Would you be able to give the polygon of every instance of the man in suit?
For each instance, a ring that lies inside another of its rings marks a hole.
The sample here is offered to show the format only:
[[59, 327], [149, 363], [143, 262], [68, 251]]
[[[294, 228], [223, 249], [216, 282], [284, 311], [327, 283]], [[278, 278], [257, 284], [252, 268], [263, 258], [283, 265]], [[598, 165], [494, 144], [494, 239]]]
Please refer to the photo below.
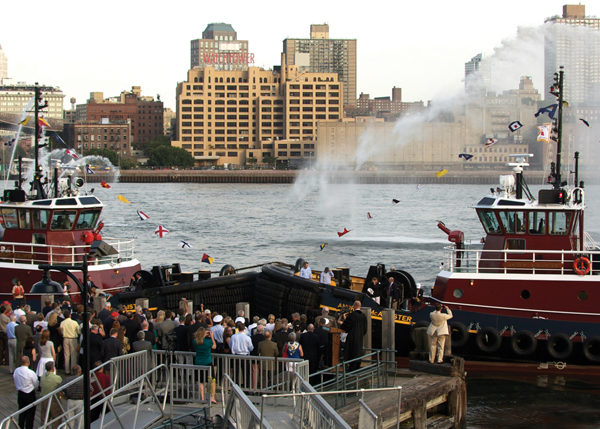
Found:
[[336, 321], [334, 317], [329, 314], [329, 308], [325, 306], [321, 309], [321, 315], [316, 317], [315, 320], [315, 325], [319, 326], [320, 324], [320, 320], [324, 318], [329, 320], [327, 326], [331, 328], [332, 327], [336, 327]]
[[143, 331], [138, 331], [137, 334], [137, 341], [133, 342], [132, 344], [132, 348], [133, 352], [136, 352], [144, 350], [148, 351], [150, 353], [152, 349], [152, 343], [149, 341], [145, 339], [145, 332]]
[[395, 280], [393, 276], [388, 276], [388, 284], [386, 288], [386, 295], [388, 308], [392, 308], [396, 310], [398, 307], [398, 301], [400, 297], [400, 286]]
[[[453, 317], [451, 310], [446, 306], [436, 302], [435, 311], [431, 312], [430, 315], [431, 322], [427, 330], [430, 341], [430, 347], [429, 362], [434, 363], [437, 353], [437, 363], [442, 363], [443, 361], [444, 348], [446, 337], [449, 336], [449, 331], [447, 321]], [[448, 313], [443, 313], [441, 312], [444, 307]]]
[[33, 332], [31, 327], [27, 323], [27, 319], [25, 315], [21, 315], [19, 319], [19, 324], [15, 328], [15, 336], [17, 340], [17, 360], [18, 362], [23, 354], [24, 347], [27, 339], [33, 337]]
[[[363, 355], [363, 340], [367, 327], [367, 321], [366, 316], [362, 313], [360, 301], [355, 301], [353, 305], [354, 311], [343, 316], [343, 320], [341, 325], [341, 329], [348, 333], [344, 348], [344, 359], [347, 361], [357, 358]], [[358, 360], [349, 364], [349, 370], [352, 371], [358, 369], [362, 363]]]
[[173, 319], [173, 315], [171, 311], [165, 311], [165, 318], [158, 328], [159, 344], [163, 350], [168, 350], [169, 344], [168, 338], [168, 334], [177, 326]]
[[302, 347], [303, 352], [304, 354], [303, 358], [309, 361], [309, 371], [311, 374], [318, 371], [319, 366], [320, 348], [319, 340], [318, 336], [314, 332], [315, 329], [313, 324], [309, 324], [307, 327], [307, 331], [300, 336], [299, 343]]
[[[279, 350], [278, 346], [276, 342], [272, 341], [272, 332], [268, 330], [264, 330], [264, 339], [258, 343], [258, 355], [261, 356], [274, 358], [276, 360], [279, 355]], [[263, 385], [268, 385], [271, 381], [275, 379], [276, 375], [276, 368], [273, 362], [263, 362], [263, 367], [261, 376], [263, 381]]]
[[89, 349], [90, 362], [101, 361], [104, 355], [104, 340], [102, 335], [100, 332], [100, 327], [95, 324], [91, 326], [89, 337], [89, 341], [90, 345], [88, 351]]
[[110, 337], [104, 340], [104, 349], [103, 362], [107, 361], [114, 357], [122, 355], [123, 344], [116, 338], [119, 331], [115, 328], [112, 328], [110, 332]]

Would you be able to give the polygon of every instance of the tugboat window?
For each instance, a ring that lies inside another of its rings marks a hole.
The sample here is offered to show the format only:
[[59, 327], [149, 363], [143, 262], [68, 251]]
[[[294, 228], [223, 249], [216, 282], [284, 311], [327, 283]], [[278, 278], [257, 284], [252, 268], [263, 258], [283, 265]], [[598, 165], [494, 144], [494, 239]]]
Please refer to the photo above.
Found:
[[531, 211], [533, 212], [529, 212], [528, 221], [529, 219], [529, 234], [546, 234], [545, 225], [545, 212]]
[[568, 212], [557, 212], [559, 211], [549, 213], [549, 220], [550, 234], [555, 235], [563, 235], [567, 234], [568, 228], [570, 224], [572, 213]]
[[99, 211], [96, 210], [92, 211], [84, 211], [80, 212], [75, 229], [88, 229], [93, 228], [96, 224], [97, 219], [99, 215]]
[[2, 210], [2, 215], [4, 223], [4, 228], [9, 229], [17, 229], [18, 227], [18, 222], [16, 209], [4, 208]]
[[69, 230], [72, 228], [74, 220], [75, 220], [76, 212], [75, 210], [54, 210], [51, 223], [51, 230]]
[[501, 231], [500, 226], [496, 217], [493, 211], [489, 210], [482, 210], [478, 212], [481, 222], [487, 234], [499, 234]]
[[19, 224], [21, 229], [31, 229], [31, 217], [30, 210], [26, 209], [20, 209], [18, 210], [19, 218]]
[[524, 212], [518, 211], [500, 211], [499, 214], [506, 233], [513, 234], [521, 234], [525, 233], [526, 229], [525, 220], [525, 216]]
[[33, 229], [38, 229], [45, 230], [47, 227], [49, 216], [49, 211], [47, 210], [32, 210]]

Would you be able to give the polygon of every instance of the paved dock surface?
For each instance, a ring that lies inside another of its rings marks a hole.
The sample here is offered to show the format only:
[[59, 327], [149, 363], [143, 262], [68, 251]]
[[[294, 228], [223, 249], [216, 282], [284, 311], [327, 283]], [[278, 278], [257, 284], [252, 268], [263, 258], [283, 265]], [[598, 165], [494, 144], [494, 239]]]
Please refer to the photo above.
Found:
[[0, 420], [1, 420], [18, 410], [17, 399], [17, 395], [12, 376], [9, 372], [8, 366], [0, 366]]

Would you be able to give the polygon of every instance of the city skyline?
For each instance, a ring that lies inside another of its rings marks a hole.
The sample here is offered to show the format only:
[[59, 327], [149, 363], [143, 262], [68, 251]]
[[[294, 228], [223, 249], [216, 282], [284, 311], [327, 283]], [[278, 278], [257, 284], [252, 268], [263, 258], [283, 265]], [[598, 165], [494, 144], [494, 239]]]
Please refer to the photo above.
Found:
[[[436, 0], [390, 5], [381, 1], [369, 3], [368, 9], [360, 2], [305, 2], [286, 11], [281, 9], [280, 3], [263, 2], [258, 6], [232, 0], [226, 9], [213, 4], [182, 2], [175, 8], [168, 9], [156, 1], [145, 2], [143, 6], [109, 0], [97, 8], [69, 0], [52, 5], [33, 0], [28, 10], [38, 10], [37, 18], [27, 14], [15, 2], [3, 6], [4, 15], [23, 18], [7, 20], [0, 30], [0, 43], [8, 60], [8, 74], [13, 83], [22, 82], [59, 86], [65, 94], [65, 108], [71, 97], [84, 104], [92, 91], [101, 91], [107, 96], [114, 96], [134, 85], [141, 86], [143, 95], [152, 96], [159, 94], [166, 107], [174, 109], [177, 83], [185, 80], [189, 69], [189, 42], [200, 37], [207, 24], [214, 22], [230, 23], [241, 39], [249, 41], [250, 51], [255, 54], [256, 65], [268, 69], [279, 64], [284, 38], [308, 38], [310, 24], [329, 23], [330, 38], [357, 39], [357, 95], [367, 93], [374, 97], [391, 95], [392, 86], [401, 87], [405, 101], [429, 100], [464, 87], [464, 64], [479, 53], [493, 54], [495, 49], [515, 39], [519, 27], [539, 28], [545, 19], [562, 13], [562, 6], [574, 2], [551, 0], [543, 3], [532, 1], [479, 2], [468, 0], [455, 4]], [[533, 76], [535, 88], [543, 89], [543, 63], [536, 60], [514, 72]], [[599, 4], [585, 3], [587, 16], [599, 16]]]

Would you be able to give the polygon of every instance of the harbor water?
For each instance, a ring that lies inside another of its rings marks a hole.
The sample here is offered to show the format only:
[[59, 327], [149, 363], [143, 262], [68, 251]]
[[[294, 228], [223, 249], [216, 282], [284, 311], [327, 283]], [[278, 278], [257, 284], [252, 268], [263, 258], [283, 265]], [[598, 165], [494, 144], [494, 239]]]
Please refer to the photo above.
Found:
[[[446, 235], [437, 228], [437, 220], [443, 221], [450, 230], [463, 230], [467, 241], [479, 242], [484, 233], [471, 206], [490, 190], [488, 185], [330, 185], [314, 180], [301, 180], [292, 185], [216, 184], [113, 184], [111, 189], [96, 187], [95, 194], [105, 203], [103, 235], [136, 238], [136, 255], [146, 270], [153, 265], [179, 263], [186, 272], [208, 268], [217, 272], [226, 263], [238, 268], [274, 261], [280, 261], [292, 264], [300, 257], [308, 260], [313, 269], [328, 267], [350, 267], [351, 274], [364, 276], [371, 264], [382, 262], [388, 267], [407, 270], [425, 290], [430, 290], [444, 256], [443, 247], [449, 244]], [[468, 428], [506, 427], [561, 427], [578, 428], [600, 426], [600, 381], [590, 377], [583, 379], [575, 377], [513, 374], [505, 369], [501, 374], [491, 373], [468, 376]], [[586, 229], [594, 239], [600, 238], [600, 186], [588, 186], [586, 196]], [[154, 232], [159, 224], [170, 231], [160, 239]], [[212, 265], [200, 262], [204, 253], [215, 259]], [[140, 220], [137, 209], [149, 215], [149, 220]], [[116, 195], [123, 195], [130, 203], [121, 202]], [[342, 237], [337, 236], [345, 228], [351, 231]], [[192, 247], [183, 246], [182, 239]]]

